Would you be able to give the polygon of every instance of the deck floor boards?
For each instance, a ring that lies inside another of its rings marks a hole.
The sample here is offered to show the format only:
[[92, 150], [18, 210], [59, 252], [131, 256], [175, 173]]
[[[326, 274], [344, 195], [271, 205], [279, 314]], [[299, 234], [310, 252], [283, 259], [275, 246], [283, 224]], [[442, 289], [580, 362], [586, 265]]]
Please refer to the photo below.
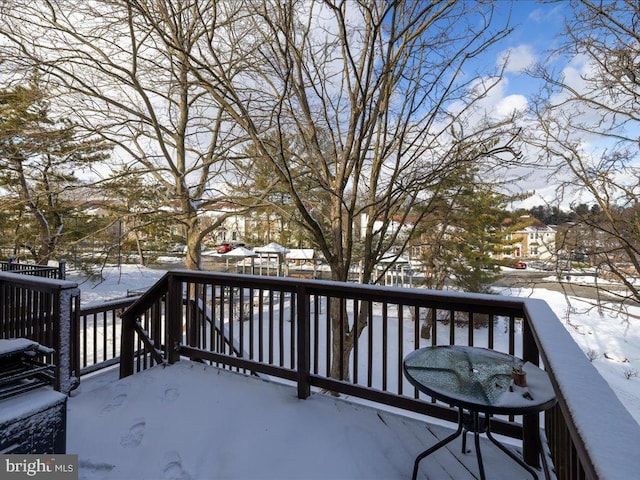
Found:
[[[69, 400], [68, 413], [67, 453], [78, 455], [80, 468], [79, 478], [89, 480], [169, 479], [174, 480], [244, 479], [333, 479], [410, 479], [415, 456], [453, 431], [445, 424], [432, 424], [422, 420], [321, 394], [314, 394], [306, 400], [299, 400], [293, 387], [185, 361], [163, 368], [158, 366], [118, 381], [113, 372], [98, 374], [86, 379]], [[435, 480], [444, 479], [466, 480], [479, 478], [475, 452], [461, 454], [461, 440], [457, 439], [421, 462], [418, 478]], [[523, 469], [483, 438], [482, 452], [488, 479], [531, 479]], [[475, 448], [470, 434], [467, 447]]]

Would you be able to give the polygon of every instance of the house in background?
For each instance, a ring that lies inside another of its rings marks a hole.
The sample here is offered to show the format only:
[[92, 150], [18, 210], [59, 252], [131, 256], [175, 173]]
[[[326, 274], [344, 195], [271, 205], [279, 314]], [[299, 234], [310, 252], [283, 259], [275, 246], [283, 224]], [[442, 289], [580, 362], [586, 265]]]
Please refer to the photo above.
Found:
[[516, 221], [524, 226], [507, 235], [507, 239], [510, 243], [509, 249], [503, 251], [503, 257], [529, 260], [552, 261], [556, 259], [556, 228], [545, 224], [537, 219], [528, 215], [518, 217]]

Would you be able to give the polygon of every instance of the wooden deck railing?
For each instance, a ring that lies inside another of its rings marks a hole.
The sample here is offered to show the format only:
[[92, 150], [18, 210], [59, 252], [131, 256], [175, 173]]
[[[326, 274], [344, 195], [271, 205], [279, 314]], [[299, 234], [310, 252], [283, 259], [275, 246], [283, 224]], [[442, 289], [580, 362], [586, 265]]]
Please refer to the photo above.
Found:
[[40, 277], [62, 280], [66, 280], [66, 261], [61, 259], [58, 263], [58, 266], [51, 266], [17, 262], [15, 257], [9, 257], [7, 261], [0, 261], [0, 271], [11, 271], [11, 272]]
[[[314, 281], [178, 271], [167, 274], [160, 292], [165, 302], [164, 322], [142, 303], [124, 313], [124, 331], [144, 331], [163, 352], [163, 361], [174, 362], [183, 356], [224, 366], [281, 378], [295, 383], [302, 399], [314, 388], [346, 394], [448, 420], [455, 419], [455, 411], [425, 398], [406, 383], [402, 375], [402, 359], [408, 352], [426, 345], [459, 344], [480, 346], [514, 354], [546, 368], [556, 389], [559, 404], [545, 418], [545, 430], [558, 479], [609, 478], [630, 462], [639, 466], [627, 443], [620, 444], [614, 454], [602, 457], [598, 449], [612, 450], [607, 440], [601, 441], [603, 432], [625, 431], [625, 435], [640, 435], [640, 429], [584, 355], [546, 303], [539, 300], [403, 289]], [[501, 434], [522, 438], [525, 460], [535, 466], [538, 461], [538, 416], [529, 416], [521, 419], [504, 418], [491, 422]], [[122, 376], [158, 362], [148, 355], [143, 359], [130, 354], [136, 350], [130, 346], [120, 365]], [[616, 425], [600, 426], [589, 435], [585, 435], [603, 405], [614, 415]], [[349, 340], [355, 323], [363, 330], [348, 355], [340, 356]], [[215, 319], [226, 338], [224, 342], [208, 328], [206, 318]], [[208, 313], [187, 308], [187, 300], [208, 306]], [[574, 408], [588, 404], [587, 411], [580, 413], [581, 423], [576, 425]], [[590, 395], [601, 397], [599, 402], [591, 403], [583, 390], [586, 385]], [[332, 340], [331, 322], [338, 323], [338, 336]], [[130, 343], [135, 334], [123, 335], [123, 340]], [[429, 330], [430, 338], [422, 339], [423, 328]], [[155, 305], [151, 294], [145, 301], [147, 305]], [[240, 345], [241, 349], [233, 352], [228, 345]], [[579, 381], [582, 388], [570, 386]]]
[[0, 272], [0, 338], [28, 338], [56, 351], [45, 360], [55, 366], [55, 390], [67, 393], [77, 386], [80, 378], [80, 370], [78, 362], [78, 353], [76, 349], [78, 334], [78, 316], [80, 301], [80, 291], [75, 283], [27, 275], [19, 275], [14, 273]]
[[[169, 272], [142, 297], [86, 307], [72, 318], [78, 366], [68, 370], [84, 373], [119, 362], [122, 377], [165, 361], [173, 364], [184, 357], [242, 371], [271, 376], [297, 385], [299, 397], [304, 398], [314, 389], [341, 393], [447, 420], [455, 420], [455, 411], [422, 395], [402, 378], [402, 360], [408, 352], [426, 345], [474, 345], [514, 354], [546, 368], [555, 389], [559, 403], [544, 416], [543, 430], [553, 462], [553, 473], [560, 479], [632, 478], [640, 469], [640, 457], [635, 452], [640, 429], [546, 303], [539, 300], [281, 278], [184, 271]], [[45, 288], [37, 282], [56, 282], [42, 279], [19, 280], [17, 275], [0, 274], [2, 334], [25, 334], [15, 323], [33, 324], [28, 315], [16, 313], [19, 302], [35, 307], [29, 296], [12, 289]], [[526, 462], [536, 465], [538, 458], [538, 416], [521, 418], [499, 418], [491, 421], [498, 432], [522, 439]], [[362, 330], [357, 342], [348, 350], [354, 325]]]
[[123, 298], [81, 307], [78, 317], [78, 335], [76, 339], [79, 365], [81, 376], [119, 363], [122, 327], [121, 316], [122, 312], [136, 301], [139, 297], [127, 297]]

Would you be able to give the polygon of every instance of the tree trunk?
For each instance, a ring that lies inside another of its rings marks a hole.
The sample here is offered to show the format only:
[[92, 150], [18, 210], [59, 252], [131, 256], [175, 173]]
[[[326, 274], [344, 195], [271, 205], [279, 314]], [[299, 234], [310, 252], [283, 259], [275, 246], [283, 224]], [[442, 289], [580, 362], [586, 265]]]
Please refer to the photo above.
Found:
[[424, 339], [431, 339], [431, 333], [433, 322], [433, 310], [429, 309], [423, 323], [422, 324], [420, 330], [420, 337]]
[[137, 249], [140, 262], [141, 265], [146, 266], [146, 263], [142, 246], [139, 235], [139, 233], [136, 229], [135, 231], [136, 247]]
[[[186, 248], [185, 267], [190, 270], [203, 270], [201, 253], [202, 245], [202, 233], [200, 229], [199, 220], [195, 211], [188, 211], [188, 205], [184, 208], [187, 218], [186, 223], [186, 231], [185, 233], [187, 250]], [[188, 204], [188, 200], [184, 203]]]

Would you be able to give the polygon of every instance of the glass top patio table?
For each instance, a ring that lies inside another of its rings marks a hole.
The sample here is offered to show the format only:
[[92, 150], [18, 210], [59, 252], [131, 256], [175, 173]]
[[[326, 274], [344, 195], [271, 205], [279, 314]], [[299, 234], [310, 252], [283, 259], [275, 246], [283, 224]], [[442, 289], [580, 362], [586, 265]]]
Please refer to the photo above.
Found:
[[[436, 346], [423, 348], [410, 353], [404, 359], [403, 366], [406, 378], [420, 391], [437, 399], [469, 410], [492, 414], [527, 414], [543, 411], [553, 406], [556, 400], [553, 388], [547, 374], [539, 368], [514, 356], [480, 347], [456, 346]], [[521, 368], [526, 374], [526, 387], [521, 387], [514, 385], [511, 372], [515, 368]]]

